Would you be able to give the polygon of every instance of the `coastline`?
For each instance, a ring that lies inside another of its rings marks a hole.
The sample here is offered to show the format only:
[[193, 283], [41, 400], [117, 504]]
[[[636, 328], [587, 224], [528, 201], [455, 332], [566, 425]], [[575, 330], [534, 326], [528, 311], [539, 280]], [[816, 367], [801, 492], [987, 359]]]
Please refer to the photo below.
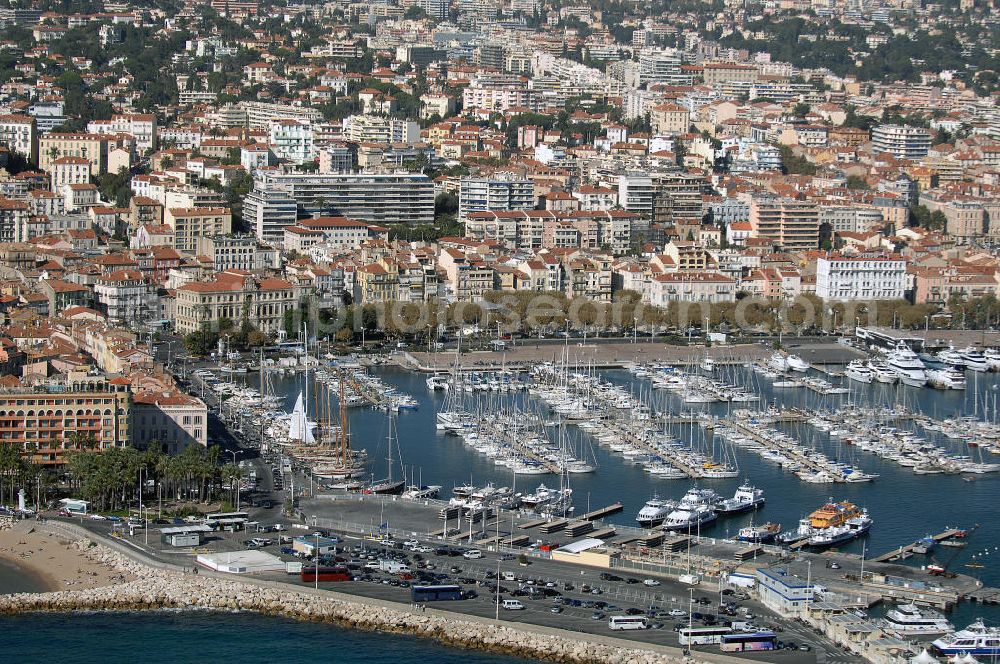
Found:
[[[293, 588], [285, 584], [252, 578], [238, 579], [209, 572], [159, 568], [142, 563], [137, 552], [116, 549], [118, 543], [98, 544], [82, 534], [75, 540], [66, 524], [41, 524], [33, 526], [23, 522], [0, 534], [14, 537], [29, 544], [35, 541], [56, 542], [83, 569], [95, 564], [105, 570], [106, 576], [89, 578], [95, 585], [49, 592], [0, 595], [0, 615], [33, 612], [113, 611], [141, 611], [155, 609], [247, 610], [262, 614], [326, 623], [369, 632], [385, 632], [429, 638], [445, 645], [531, 659], [579, 664], [648, 664], [687, 661], [677, 649], [644, 647], [613, 637], [596, 637], [544, 627], [505, 624], [441, 610], [412, 611], [401, 605], [325, 590]], [[725, 657], [699, 655], [698, 661], [735, 661]], [[32, 534], [42, 540], [24, 539]], [[76, 583], [74, 577], [62, 581]], [[59, 569], [74, 571], [64, 565]]]

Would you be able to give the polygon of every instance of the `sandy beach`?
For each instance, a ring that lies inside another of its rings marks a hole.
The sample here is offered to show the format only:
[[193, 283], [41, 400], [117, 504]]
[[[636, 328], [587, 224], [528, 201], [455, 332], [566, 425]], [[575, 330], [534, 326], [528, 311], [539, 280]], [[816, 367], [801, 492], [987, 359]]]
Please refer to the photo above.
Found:
[[63, 590], [80, 590], [108, 586], [130, 579], [117, 572], [90, 560], [70, 542], [56, 535], [34, 532], [27, 523], [21, 523], [8, 530], [0, 531], [0, 595], [18, 592], [41, 592]]

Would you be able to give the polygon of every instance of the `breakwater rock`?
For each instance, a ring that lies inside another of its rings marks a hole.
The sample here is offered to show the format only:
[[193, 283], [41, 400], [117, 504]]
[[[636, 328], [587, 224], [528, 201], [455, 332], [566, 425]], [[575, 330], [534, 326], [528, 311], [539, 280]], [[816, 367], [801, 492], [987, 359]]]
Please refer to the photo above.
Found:
[[435, 639], [443, 644], [535, 659], [576, 664], [654, 664], [692, 660], [660, 653], [585, 640], [519, 629], [493, 623], [457, 619], [453, 615], [439, 615], [434, 611], [406, 610], [377, 602], [353, 601], [323, 593], [297, 591], [289, 586], [160, 569], [142, 564], [123, 554], [86, 539], [79, 539], [72, 544], [82, 555], [121, 573], [121, 577], [134, 579], [109, 586], [85, 590], [14, 594], [0, 597], [0, 614], [42, 611], [107, 610], [124, 611], [167, 608], [254, 611], [262, 614], [325, 622], [355, 629], [406, 634]]

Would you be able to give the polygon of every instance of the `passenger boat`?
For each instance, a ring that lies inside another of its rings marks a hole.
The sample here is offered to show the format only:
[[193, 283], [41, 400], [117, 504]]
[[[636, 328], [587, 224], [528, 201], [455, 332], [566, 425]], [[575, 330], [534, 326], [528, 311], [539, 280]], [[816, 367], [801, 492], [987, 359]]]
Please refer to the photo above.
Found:
[[781, 531], [781, 525], [769, 522], [759, 526], [748, 526], [741, 529], [737, 536], [737, 540], [758, 543], [769, 543], [774, 541]]
[[691, 488], [677, 504], [675, 508], [665, 518], [663, 524], [664, 529], [669, 530], [690, 532], [696, 529], [710, 524], [717, 520], [717, 514], [714, 508], [719, 499], [719, 495], [709, 489]]
[[933, 650], [942, 655], [951, 655], [966, 654], [974, 656], [1000, 656], [1000, 628], [994, 627], [986, 627], [980, 619], [965, 628], [956, 632], [951, 632], [933, 641], [932, 646]]
[[870, 366], [865, 362], [861, 360], [853, 360], [846, 366], [844, 374], [848, 379], [861, 383], [870, 384], [874, 378], [873, 372]]
[[885, 617], [877, 623], [879, 627], [892, 632], [901, 637], [910, 636], [920, 636], [930, 634], [942, 634], [954, 631], [954, 626], [941, 614], [935, 611], [917, 606], [913, 604], [907, 604], [898, 606], [887, 612]]
[[815, 549], [826, 548], [854, 540], [866, 534], [870, 529], [873, 522], [866, 510], [862, 510], [860, 514], [850, 518], [842, 525], [821, 529], [810, 537], [808, 543], [809, 547]]
[[961, 370], [965, 370], [965, 361], [960, 352], [951, 347], [940, 351], [936, 354], [936, 359], [947, 366]]
[[654, 495], [654, 497], [645, 503], [635, 518], [640, 527], [645, 528], [652, 528], [661, 524], [671, 512], [676, 505], [676, 501], [664, 500]]
[[716, 512], [721, 515], [734, 515], [758, 509], [764, 506], [765, 501], [763, 490], [746, 483], [738, 487], [732, 498], [720, 500], [715, 507]]

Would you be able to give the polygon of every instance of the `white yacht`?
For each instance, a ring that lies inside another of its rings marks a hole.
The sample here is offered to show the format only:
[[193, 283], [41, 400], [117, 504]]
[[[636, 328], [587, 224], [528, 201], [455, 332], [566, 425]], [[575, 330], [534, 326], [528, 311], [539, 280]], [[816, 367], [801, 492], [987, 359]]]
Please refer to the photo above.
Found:
[[983, 351], [984, 358], [986, 359], [989, 369], [995, 371], [1000, 370], [1000, 350], [993, 348], [988, 348]]
[[763, 490], [746, 483], [738, 487], [732, 498], [722, 500], [716, 503], [715, 510], [722, 515], [734, 515], [758, 509], [764, 506], [765, 501]]
[[928, 369], [926, 372], [928, 384], [938, 389], [955, 390], [961, 390], [966, 389], [966, 381], [964, 373], [958, 369], [953, 367], [937, 369]]
[[887, 384], [895, 384], [898, 379], [896, 372], [891, 369], [886, 363], [880, 360], [870, 360], [868, 365], [876, 382]]
[[886, 616], [877, 625], [900, 636], [920, 636], [930, 634], [942, 634], [954, 631], [954, 626], [941, 614], [935, 611], [917, 606], [913, 604], [906, 604], [897, 607], [887, 612]]
[[874, 374], [871, 367], [865, 362], [861, 360], [853, 360], [846, 366], [844, 375], [851, 380], [861, 383], [870, 384], [874, 378]]
[[636, 517], [636, 520], [640, 527], [645, 528], [652, 528], [663, 523], [666, 518], [676, 505], [676, 501], [664, 500], [655, 495], [652, 499], [647, 501]]
[[924, 365], [916, 354], [902, 341], [887, 354], [887, 364], [897, 375], [903, 384], [916, 387], [922, 387], [928, 383]]
[[778, 352], [774, 352], [768, 361], [768, 365], [777, 372], [784, 372], [789, 370], [788, 361], [785, 356]]
[[989, 368], [989, 362], [981, 351], [977, 348], [970, 346], [958, 351], [967, 369], [978, 372], [986, 372]]
[[964, 370], [966, 362], [959, 351], [955, 350], [953, 346], [949, 346], [949, 348], [939, 351], [936, 356], [938, 360], [948, 366], [962, 370]]
[[436, 374], [428, 377], [425, 381], [428, 389], [434, 391], [449, 390], [449, 376], [441, 374]]
[[669, 530], [690, 532], [714, 522], [717, 518], [714, 506], [720, 498], [713, 490], [693, 488], [687, 492], [672, 511], [665, 518], [663, 524], [664, 529]]
[[806, 372], [809, 368], [809, 364], [799, 356], [790, 354], [786, 359], [788, 367], [791, 371]]
[[706, 372], [710, 372], [714, 371], [715, 367], [715, 361], [711, 358], [706, 356], [702, 360], [700, 364], [701, 369]]

